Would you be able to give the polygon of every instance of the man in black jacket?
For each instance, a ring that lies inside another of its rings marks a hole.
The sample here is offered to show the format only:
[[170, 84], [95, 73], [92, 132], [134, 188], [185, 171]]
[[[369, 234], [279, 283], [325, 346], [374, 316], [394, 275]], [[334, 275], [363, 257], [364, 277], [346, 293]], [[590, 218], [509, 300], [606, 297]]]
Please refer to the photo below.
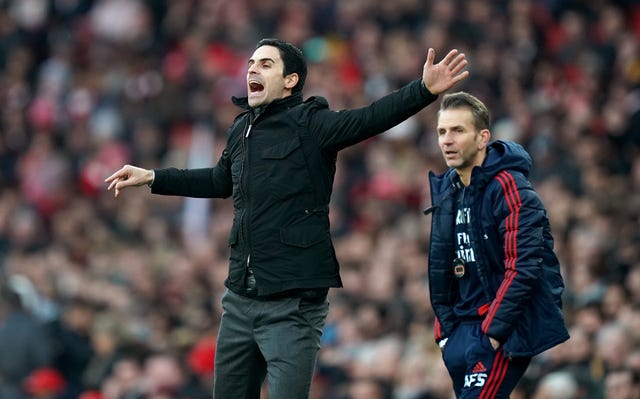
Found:
[[190, 170], [167, 169], [149, 170], [126, 165], [105, 180], [117, 197], [121, 189], [131, 186], [149, 185], [155, 194], [216, 198], [233, 197], [234, 219], [229, 238], [230, 254], [229, 274], [225, 284], [228, 289], [222, 299], [223, 311], [216, 349], [215, 382], [214, 395], [216, 399], [241, 398], [258, 398], [261, 385], [266, 375], [269, 382], [269, 398], [274, 399], [307, 399], [323, 326], [328, 312], [327, 293], [329, 288], [342, 285], [330, 235], [328, 211], [338, 151], [389, 129], [413, 115], [435, 100], [437, 96], [468, 76], [465, 55], [451, 50], [440, 63], [434, 64], [435, 52], [429, 49], [421, 78], [365, 107], [337, 112], [330, 110], [325, 99], [318, 97], [303, 100], [302, 95], [307, 69], [302, 53], [291, 44], [275, 39], [260, 40], [248, 64], [246, 98], [234, 99], [234, 103], [243, 108], [228, 131], [227, 145], [216, 167]]

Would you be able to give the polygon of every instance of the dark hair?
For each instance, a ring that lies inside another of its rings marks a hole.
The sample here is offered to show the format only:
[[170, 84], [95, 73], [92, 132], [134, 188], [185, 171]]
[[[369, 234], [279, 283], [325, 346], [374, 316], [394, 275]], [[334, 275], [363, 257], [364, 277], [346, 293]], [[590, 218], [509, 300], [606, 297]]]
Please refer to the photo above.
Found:
[[304, 86], [307, 74], [307, 66], [306, 61], [301, 50], [289, 43], [279, 39], [270, 38], [266, 38], [259, 41], [256, 46], [256, 49], [263, 46], [272, 46], [278, 48], [279, 52], [284, 64], [283, 77], [295, 72], [298, 76], [298, 83], [293, 87], [292, 92], [301, 92]]
[[441, 103], [439, 112], [448, 109], [467, 108], [472, 112], [474, 126], [479, 130], [489, 129], [491, 121], [490, 113], [484, 103], [474, 96], [465, 92], [455, 92], [457, 93], [446, 94], [443, 98]]

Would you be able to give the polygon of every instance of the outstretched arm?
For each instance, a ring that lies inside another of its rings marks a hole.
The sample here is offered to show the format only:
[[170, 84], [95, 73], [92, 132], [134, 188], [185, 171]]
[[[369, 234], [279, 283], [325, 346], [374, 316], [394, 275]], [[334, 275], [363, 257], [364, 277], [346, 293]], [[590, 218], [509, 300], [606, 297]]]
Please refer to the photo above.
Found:
[[436, 100], [437, 96], [469, 76], [469, 72], [465, 70], [467, 63], [465, 55], [457, 50], [451, 50], [439, 63], [433, 64], [436, 57], [435, 50], [431, 48], [428, 52], [426, 61], [423, 68], [422, 77], [366, 106], [357, 109], [338, 111], [331, 111], [326, 109], [313, 113], [311, 127], [312, 135], [316, 137], [321, 147], [326, 150], [337, 151], [390, 129], [418, 112], [431, 103]]
[[114, 192], [115, 198], [119, 196], [121, 190], [127, 187], [147, 185], [151, 184], [153, 181], [153, 171], [130, 165], [126, 165], [104, 180], [109, 184], [108, 190], [115, 188]]
[[435, 55], [435, 50], [430, 48], [427, 54], [427, 58], [423, 68], [423, 73], [422, 78], [426, 88], [433, 94], [436, 95], [446, 91], [460, 81], [464, 79], [469, 75], [469, 71], [464, 70], [468, 63], [464, 53], [459, 53], [457, 49], [452, 50], [438, 63], [434, 65]]

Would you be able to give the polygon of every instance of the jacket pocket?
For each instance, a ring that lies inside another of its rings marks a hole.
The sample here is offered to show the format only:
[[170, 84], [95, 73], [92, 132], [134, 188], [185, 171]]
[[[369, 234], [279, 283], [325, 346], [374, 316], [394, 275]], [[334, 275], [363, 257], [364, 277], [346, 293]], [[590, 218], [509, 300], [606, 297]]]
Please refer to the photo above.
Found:
[[265, 149], [262, 152], [262, 159], [284, 159], [286, 158], [301, 145], [298, 137], [278, 144]]
[[276, 198], [282, 200], [304, 193], [312, 192], [311, 179], [309, 173], [305, 156], [299, 137], [296, 136], [272, 146], [264, 149], [261, 153], [261, 163], [259, 167], [262, 176], [264, 180], [264, 189]]
[[309, 226], [299, 226], [280, 229], [280, 236], [281, 242], [287, 245], [303, 248], [307, 248], [319, 243], [328, 238], [328, 231], [324, 226], [318, 225], [313, 225]]

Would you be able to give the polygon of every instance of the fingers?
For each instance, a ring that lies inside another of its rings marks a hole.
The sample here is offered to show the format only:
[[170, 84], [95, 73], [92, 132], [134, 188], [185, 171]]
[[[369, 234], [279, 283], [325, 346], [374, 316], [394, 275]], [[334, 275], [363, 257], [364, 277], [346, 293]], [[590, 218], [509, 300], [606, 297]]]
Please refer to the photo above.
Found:
[[431, 67], [433, 65], [435, 58], [435, 51], [433, 48], [429, 48], [428, 50], [426, 64], [427, 67]]
[[[459, 53], [458, 49], [451, 49], [447, 54], [440, 62], [439, 65], [447, 66], [454, 74], [458, 74], [467, 66], [468, 62], [464, 53]], [[432, 57], [432, 61], [430, 65], [433, 63], [433, 59], [435, 56], [435, 52], [433, 49], [429, 49], [428, 57], [427, 62], [429, 61], [429, 57]]]
[[109, 191], [112, 188], [114, 188], [114, 197], [118, 197], [122, 189], [127, 188], [125, 187], [135, 186], [136, 184], [133, 180], [133, 179], [125, 177], [121, 178], [118, 178], [112, 181], [108, 188]]
[[456, 82], [465, 78], [469, 75], [469, 71], [464, 70], [468, 63], [466, 59], [457, 57], [454, 61], [450, 66], [450, 72], [453, 76], [454, 81]]
[[459, 58], [460, 56], [465, 57], [464, 54], [457, 54], [460, 52], [456, 49], [452, 49], [447, 54], [441, 62], [442, 64], [447, 65], [451, 63], [454, 58]]
[[130, 178], [131, 174], [129, 165], [125, 165], [120, 169], [104, 180], [105, 183], [109, 183], [107, 189], [108, 191], [115, 188], [114, 192], [114, 196], [117, 198], [120, 194], [120, 190], [125, 187], [131, 185], [126, 183]]
[[460, 52], [456, 49], [450, 50], [442, 60], [436, 64], [433, 64], [435, 57], [435, 51], [431, 47], [428, 52], [428, 57], [423, 70], [423, 81], [427, 89], [432, 93], [436, 95], [450, 89], [455, 84], [465, 79], [469, 76], [469, 72], [465, 70], [468, 64], [465, 54]]
[[469, 71], [465, 71], [461, 73], [454, 76], [453, 79], [454, 84], [462, 80], [467, 78], [469, 75]]
[[467, 68], [468, 62], [464, 53], [459, 53], [458, 49], [452, 49], [438, 65], [442, 65], [445, 69], [450, 78], [451, 82], [451, 86], [456, 83], [462, 80], [467, 78], [469, 76], [469, 72], [463, 69]]
[[459, 54], [450, 62], [449, 66], [451, 70], [452, 73], [457, 75], [458, 74], [467, 66], [468, 62], [464, 54]]
[[104, 180], [105, 183], [109, 183], [115, 180], [118, 180], [124, 178], [128, 175], [127, 170], [127, 164], [120, 169]]
[[[126, 180], [126, 177], [114, 177], [112, 176], [107, 179], [112, 179], [107, 189], [108, 191], [112, 189], [113, 188], [115, 188], [114, 192], [114, 196], [117, 198], [119, 196], [121, 187], [122, 188], [124, 188]], [[106, 178], [105, 181], [107, 180]]]
[[[109, 185], [107, 189], [107, 190], [111, 190], [120, 180], [120, 178], [114, 178]], [[108, 182], [106, 178], [105, 181], [106, 182]], [[111, 179], [111, 178], [112, 177], [108, 178]]]
[[145, 184], [149, 185], [153, 179], [153, 171], [129, 165], [126, 165], [104, 180], [108, 185], [107, 190], [115, 189], [114, 190], [116, 198], [122, 189], [128, 187], [141, 186]]
[[450, 50], [444, 58], [438, 63], [434, 65], [435, 55], [435, 51], [433, 48], [429, 48], [426, 62], [425, 63], [425, 70], [439, 70], [451, 76], [458, 78], [459, 77], [464, 78], [469, 74], [462, 71], [467, 67], [468, 63], [465, 53], [461, 53], [456, 49]]

